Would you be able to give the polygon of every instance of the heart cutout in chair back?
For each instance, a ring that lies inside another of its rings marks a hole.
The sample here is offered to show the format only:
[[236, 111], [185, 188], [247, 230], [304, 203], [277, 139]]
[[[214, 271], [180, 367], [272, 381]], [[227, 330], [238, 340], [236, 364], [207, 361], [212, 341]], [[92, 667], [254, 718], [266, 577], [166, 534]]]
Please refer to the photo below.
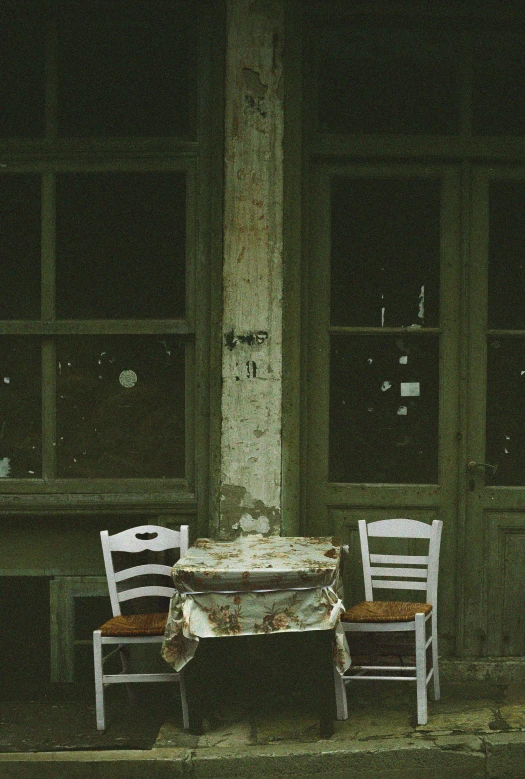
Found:
[[158, 533], [154, 532], [155, 533], [150, 533], [144, 532], [146, 533], [137, 533], [135, 537], [141, 540], [151, 540], [158, 537]]

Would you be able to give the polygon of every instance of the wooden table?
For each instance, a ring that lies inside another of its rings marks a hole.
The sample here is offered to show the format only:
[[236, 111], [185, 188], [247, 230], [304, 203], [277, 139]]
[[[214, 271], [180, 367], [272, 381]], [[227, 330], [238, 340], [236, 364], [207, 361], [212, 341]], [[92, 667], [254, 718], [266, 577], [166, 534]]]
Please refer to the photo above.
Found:
[[334, 665], [341, 674], [351, 663], [344, 632], [339, 621], [344, 608], [339, 596], [340, 540], [329, 537], [270, 537], [251, 535], [232, 542], [199, 539], [173, 567], [173, 579], [177, 591], [171, 601], [162, 651], [164, 659], [178, 671], [184, 670], [191, 732], [202, 732], [202, 721], [210, 684], [210, 671], [213, 667], [213, 642], [206, 639], [230, 636], [249, 636], [308, 631], [311, 651], [319, 661], [313, 666], [312, 691], [317, 698], [322, 736], [332, 735], [335, 712], [334, 685], [333, 679]]

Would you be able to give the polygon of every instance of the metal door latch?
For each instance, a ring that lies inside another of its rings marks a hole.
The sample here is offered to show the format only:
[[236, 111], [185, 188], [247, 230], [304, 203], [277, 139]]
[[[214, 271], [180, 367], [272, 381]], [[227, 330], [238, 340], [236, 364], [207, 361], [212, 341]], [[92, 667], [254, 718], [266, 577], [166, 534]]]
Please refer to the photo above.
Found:
[[480, 463], [476, 463], [478, 462], [472, 460], [467, 463], [467, 469], [470, 473], [474, 473], [480, 470], [484, 469], [490, 471], [493, 475], [497, 472], [498, 468], [498, 464]]

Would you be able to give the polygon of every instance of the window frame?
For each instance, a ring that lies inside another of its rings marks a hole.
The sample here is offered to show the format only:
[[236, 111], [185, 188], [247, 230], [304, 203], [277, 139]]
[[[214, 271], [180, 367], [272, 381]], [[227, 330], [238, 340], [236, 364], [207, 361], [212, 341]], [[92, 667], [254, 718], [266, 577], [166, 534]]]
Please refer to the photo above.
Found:
[[[171, 511], [197, 513], [197, 494], [205, 498], [197, 521], [207, 523], [206, 498], [209, 491], [210, 463], [208, 452], [196, 462], [196, 451], [218, 431], [210, 432], [212, 386], [218, 381], [209, 361], [220, 370], [219, 352], [213, 340], [211, 322], [220, 306], [220, 263], [209, 262], [210, 257], [221, 257], [221, 201], [220, 186], [222, 167], [222, 80], [224, 64], [224, 8], [218, 3], [210, 13], [209, 4], [202, 2], [195, 8], [194, 21], [198, 46], [193, 141], [183, 137], [120, 137], [70, 138], [57, 136], [57, 33], [54, 18], [46, 19], [45, 136], [41, 138], [0, 138], [0, 175], [33, 174], [41, 175], [41, 319], [0, 320], [0, 335], [27, 335], [40, 338], [42, 374], [42, 478], [4, 479], [0, 482], [0, 513], [45, 514], [98, 511], [148, 513]], [[55, 319], [54, 285], [48, 281], [54, 275], [55, 227], [55, 187], [58, 174], [75, 173], [181, 172], [186, 174], [186, 310], [184, 318], [135, 320], [100, 319], [76, 320]], [[184, 340], [186, 375], [185, 402], [185, 478], [121, 478], [99, 479], [57, 478], [54, 441], [56, 421], [55, 391], [56, 387], [55, 338], [60, 335], [175, 335]]]

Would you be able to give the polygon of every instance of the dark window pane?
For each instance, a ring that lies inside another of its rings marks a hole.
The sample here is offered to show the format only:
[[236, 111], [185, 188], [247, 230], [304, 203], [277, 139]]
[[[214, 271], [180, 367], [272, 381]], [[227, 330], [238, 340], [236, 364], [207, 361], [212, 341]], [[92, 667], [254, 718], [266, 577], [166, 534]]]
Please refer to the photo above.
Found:
[[440, 182], [421, 179], [384, 179], [368, 180], [346, 177], [335, 178], [332, 187], [331, 244], [331, 324], [345, 326], [437, 326], [439, 322], [440, 195]]
[[498, 464], [498, 471], [493, 475], [487, 469], [486, 476], [487, 483], [498, 485], [525, 485], [525, 340], [489, 339], [487, 361], [488, 382], [487, 389], [486, 460], [489, 464]]
[[193, 57], [196, 46], [189, 27], [191, 9], [188, 3], [165, 0], [110, 0], [64, 0], [59, 18], [59, 134], [70, 136], [166, 136], [185, 135], [193, 131], [194, 74]]
[[2, 30], [2, 43], [0, 47], [0, 137], [28, 137], [43, 136], [45, 115], [44, 68], [44, 26], [43, 17], [38, 0], [27, 2], [23, 0], [4, 0], [0, 5], [0, 26]]
[[0, 319], [40, 319], [40, 243], [41, 221], [41, 196], [40, 177], [32, 175], [13, 175], [8, 174], [1, 176], [0, 185]]
[[57, 470], [59, 477], [99, 478], [184, 477], [185, 409], [185, 389], [184, 347], [181, 340], [173, 337], [135, 336], [116, 336], [112, 337], [70, 337], [57, 339]]
[[57, 313], [60, 318], [175, 318], [184, 316], [185, 304], [185, 173], [145, 173], [113, 174], [60, 174], [57, 185]]
[[438, 360], [439, 345], [436, 337], [386, 336], [332, 336], [331, 346], [330, 393], [329, 480], [339, 482], [403, 483], [437, 483], [439, 367]]
[[0, 341], [0, 478], [36, 478], [41, 476], [41, 352], [39, 340], [34, 338], [4, 336]]
[[491, 182], [489, 192], [489, 275], [488, 314], [489, 326], [494, 328], [525, 329], [525, 309], [523, 303], [525, 299], [525, 228], [523, 217], [525, 210], [525, 181]]
[[525, 32], [502, 32], [492, 31], [489, 38], [477, 38], [475, 46], [473, 88], [473, 133], [481, 135], [495, 135], [500, 134], [523, 135], [525, 123]]
[[346, 30], [333, 30], [322, 33], [320, 40], [318, 118], [320, 130], [338, 133], [358, 133], [445, 134], [458, 132], [458, 93], [455, 69], [455, 56], [443, 35], [420, 29], [390, 29], [386, 27], [367, 28], [356, 26]]

